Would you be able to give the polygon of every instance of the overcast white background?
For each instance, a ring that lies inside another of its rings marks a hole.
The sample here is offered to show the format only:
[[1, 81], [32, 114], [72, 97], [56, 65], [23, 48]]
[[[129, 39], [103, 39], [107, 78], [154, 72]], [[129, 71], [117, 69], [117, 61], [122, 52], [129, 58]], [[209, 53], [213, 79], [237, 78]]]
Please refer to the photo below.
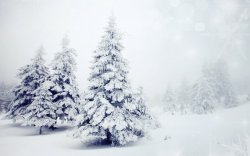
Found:
[[250, 76], [250, 43], [250, 0], [9, 0], [8, 0], [0, 0], [0, 81], [14, 82], [17, 81], [16, 76], [17, 70], [28, 63], [33, 56], [40, 45], [44, 46], [46, 54], [46, 58], [48, 65], [53, 58], [54, 53], [61, 50], [61, 40], [66, 32], [71, 40], [70, 46], [76, 49], [78, 54], [77, 61], [77, 79], [81, 90], [84, 90], [88, 84], [87, 80], [94, 50], [95, 50], [106, 26], [108, 18], [113, 12], [116, 17], [118, 26], [123, 35], [123, 44], [125, 48], [123, 52], [124, 57], [129, 61], [130, 72], [129, 77], [133, 84], [143, 86], [147, 95], [151, 98], [159, 97], [164, 91], [168, 84], [178, 85], [183, 79], [187, 79], [191, 84], [199, 75], [201, 66], [204, 61], [216, 59], [220, 57], [225, 59], [229, 63], [230, 73], [235, 86], [239, 89], [243, 90], [249, 86]]

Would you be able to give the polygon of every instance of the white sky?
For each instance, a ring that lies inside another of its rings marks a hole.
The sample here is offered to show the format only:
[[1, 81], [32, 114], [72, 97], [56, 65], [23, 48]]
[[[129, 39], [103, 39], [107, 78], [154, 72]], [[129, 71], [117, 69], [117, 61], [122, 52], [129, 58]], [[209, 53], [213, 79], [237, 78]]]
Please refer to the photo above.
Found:
[[230, 63], [230, 71], [235, 82], [239, 82], [242, 86], [250, 81], [250, 59], [249, 45], [250, 31], [250, 11], [244, 14], [243, 12], [249, 10], [250, 6], [250, 0], [135, 0], [20, 0], [0, 0], [0, 80], [15, 82], [16, 78], [17, 69], [27, 64], [41, 44], [45, 47], [46, 59], [49, 64], [53, 57], [54, 53], [61, 49], [61, 39], [66, 32], [71, 40], [71, 47], [76, 49], [78, 54], [77, 60], [78, 64], [77, 78], [82, 91], [87, 85], [87, 79], [89, 75], [89, 69], [93, 54], [103, 33], [103, 28], [106, 26], [108, 18], [112, 12], [115, 14], [120, 31], [124, 33], [123, 43], [125, 47], [123, 54], [125, 58], [129, 61], [130, 73], [129, 77], [133, 84], [143, 86], [147, 95], [151, 94], [151, 98], [163, 92], [168, 84], [177, 84], [184, 78], [192, 82], [197, 78], [203, 61], [217, 58], [225, 45], [225, 52], [222, 56]]

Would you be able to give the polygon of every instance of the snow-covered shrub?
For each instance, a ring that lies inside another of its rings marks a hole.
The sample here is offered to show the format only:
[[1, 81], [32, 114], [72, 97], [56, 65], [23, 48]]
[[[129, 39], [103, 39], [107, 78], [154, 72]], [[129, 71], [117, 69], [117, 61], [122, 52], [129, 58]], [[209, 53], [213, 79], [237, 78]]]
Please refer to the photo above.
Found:
[[152, 118], [148, 115], [147, 110], [143, 101], [139, 96], [141, 94], [135, 94], [134, 95], [127, 78], [128, 71], [126, 62], [122, 56], [121, 51], [123, 47], [120, 42], [121, 36], [116, 27], [113, 16], [109, 21], [108, 26], [105, 30], [105, 35], [103, 36], [98, 48], [95, 52], [93, 66], [91, 67], [92, 71], [89, 80], [89, 87], [86, 93], [81, 114], [78, 120], [78, 125], [73, 134], [74, 137], [79, 138], [83, 141], [91, 139], [94, 140], [104, 140], [113, 145], [124, 145], [130, 142], [134, 142], [144, 135], [144, 121]]
[[224, 148], [225, 146], [228, 152], [228, 156], [249, 156], [250, 154], [250, 137], [248, 136], [244, 138], [238, 137], [238, 139], [231, 141], [233, 142], [229, 145], [224, 145]]

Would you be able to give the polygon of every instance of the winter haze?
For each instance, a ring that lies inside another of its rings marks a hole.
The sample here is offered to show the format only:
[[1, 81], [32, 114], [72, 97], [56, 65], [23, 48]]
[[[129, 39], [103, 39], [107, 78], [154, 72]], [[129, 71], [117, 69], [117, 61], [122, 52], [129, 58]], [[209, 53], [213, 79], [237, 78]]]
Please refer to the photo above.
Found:
[[128, 156], [132, 155], [143, 156], [249, 156], [250, 152], [250, 56], [250, 0], [67, 0], [0, 0], [0, 155], [17, 156], [47, 156], [51, 155], [70, 156], [85, 156], [115, 155]]
[[77, 68], [78, 66], [77, 79], [81, 90], [87, 87], [88, 80], [93, 53], [97, 46], [109, 16], [113, 13], [116, 17], [118, 26], [123, 35], [123, 44], [125, 48], [123, 52], [124, 57], [129, 61], [130, 73], [129, 78], [133, 84], [143, 86], [146, 94], [151, 99], [155, 99], [161, 96], [164, 92], [168, 84], [172, 84], [179, 85], [182, 80], [185, 79], [190, 82], [194, 82], [199, 75], [203, 62], [222, 58], [229, 63], [229, 71], [235, 87], [240, 91], [246, 90], [249, 85], [250, 75], [250, 51], [249, 53], [250, 45], [250, 0], [129, 0], [70, 0], [0, 0], [0, 80], [7, 82], [17, 82], [16, 75], [18, 69], [27, 64], [41, 45], [45, 48], [47, 62], [50, 63], [55, 53], [61, 50], [61, 40], [66, 32], [71, 40], [70, 47], [77, 49]]

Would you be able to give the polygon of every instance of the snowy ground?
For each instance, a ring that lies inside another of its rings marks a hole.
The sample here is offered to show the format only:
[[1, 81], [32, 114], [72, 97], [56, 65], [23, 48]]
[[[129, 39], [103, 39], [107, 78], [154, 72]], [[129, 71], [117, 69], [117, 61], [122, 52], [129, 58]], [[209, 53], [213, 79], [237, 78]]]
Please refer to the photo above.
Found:
[[[250, 103], [238, 107], [222, 110], [221, 110], [209, 115], [179, 115], [173, 116], [158, 112], [158, 118], [162, 128], [152, 130], [148, 137], [145, 138], [137, 143], [124, 147], [93, 146], [89, 147], [80, 143], [79, 141], [67, 136], [67, 135], [70, 130], [68, 127], [63, 126], [59, 129], [53, 132], [47, 132], [42, 135], [37, 135], [38, 131], [36, 128], [30, 127], [22, 127], [17, 124], [13, 124], [8, 120], [0, 120], [0, 153], [4, 156], [48, 156], [52, 155], [69, 156], [82, 156], [86, 155], [93, 156], [107, 155], [142, 156], [152, 155], [157, 156], [221, 156], [228, 155], [228, 148], [224, 145], [231, 145], [232, 141], [238, 138], [246, 138], [246, 134], [250, 134]], [[248, 148], [248, 153], [250, 152]]]

